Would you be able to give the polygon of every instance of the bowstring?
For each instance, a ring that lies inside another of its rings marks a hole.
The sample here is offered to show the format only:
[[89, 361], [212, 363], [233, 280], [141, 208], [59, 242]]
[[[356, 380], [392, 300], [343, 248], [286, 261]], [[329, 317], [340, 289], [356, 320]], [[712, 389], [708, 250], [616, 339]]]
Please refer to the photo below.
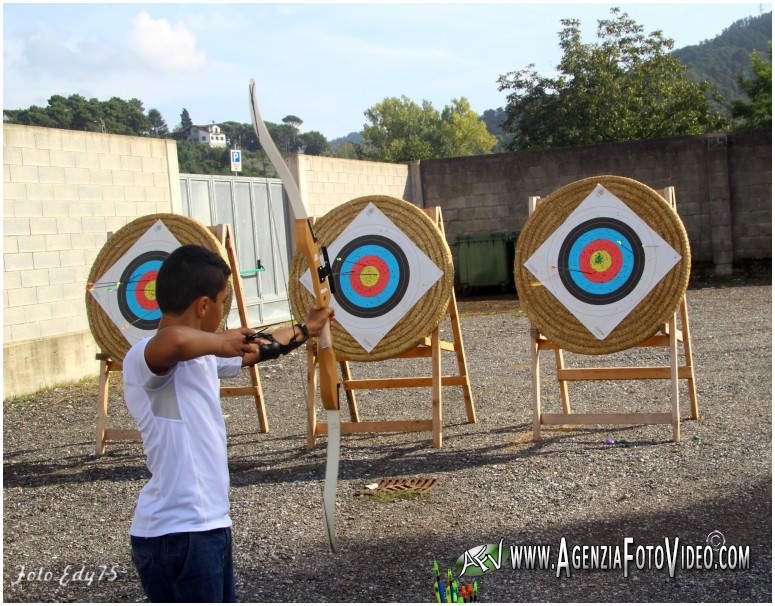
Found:
[[[270, 236], [273, 243], [272, 248], [279, 252], [279, 234], [273, 209], [271, 189], [269, 183], [268, 177], [266, 177], [267, 172], [266, 157], [263, 158], [267, 199], [268, 211], [270, 227]], [[294, 316], [290, 298], [290, 289], [289, 278], [286, 272], [285, 264], [280, 262], [280, 272], [282, 279], [282, 283], [286, 285], [286, 291], [289, 314], [291, 318], [291, 323], [294, 324]], [[302, 364], [298, 369], [300, 380], [302, 387], [305, 404], [308, 400], [308, 396], [306, 377], [306, 373]], [[281, 185], [281, 198], [284, 198]], [[288, 266], [292, 261], [292, 254]]]

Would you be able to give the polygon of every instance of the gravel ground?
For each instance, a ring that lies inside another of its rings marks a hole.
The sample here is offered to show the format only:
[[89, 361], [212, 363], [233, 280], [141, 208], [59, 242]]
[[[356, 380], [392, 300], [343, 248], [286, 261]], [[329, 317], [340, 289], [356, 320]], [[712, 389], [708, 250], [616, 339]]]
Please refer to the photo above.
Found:
[[[301, 351], [260, 368], [271, 432], [260, 434], [252, 398], [226, 398], [238, 599], [251, 602], [432, 602], [432, 560], [447, 569], [469, 548], [503, 540], [502, 568], [478, 579], [482, 602], [772, 602], [771, 449], [771, 285], [692, 289], [688, 293], [701, 421], [690, 420], [685, 383], [682, 387], [682, 442], [672, 443], [670, 426], [624, 426], [545, 431], [543, 443], [530, 442], [531, 410], [526, 321], [515, 300], [460, 302], [462, 326], [478, 421], [468, 425], [460, 388], [444, 388], [444, 447], [432, 449], [429, 433], [343, 436], [336, 519], [340, 552], [328, 554], [320, 512], [326, 438], [311, 450], [305, 446], [306, 416], [303, 393], [305, 359]], [[11, 602], [129, 602], [145, 600], [129, 556], [127, 533], [137, 494], [148, 476], [139, 443], [111, 443], [101, 459], [93, 456], [97, 382], [90, 381], [4, 402], [4, 600]], [[569, 389], [575, 410], [669, 410], [669, 381], [576, 383]], [[357, 392], [363, 419], [430, 417], [429, 389]], [[623, 557], [626, 537], [633, 539], [628, 552], [653, 555], [652, 566], [628, 562], [629, 569], [583, 569], [573, 556], [603, 545]], [[708, 544], [717, 545], [722, 533], [727, 546], [744, 546], [737, 570], [694, 570], [687, 559]], [[394, 476], [438, 478], [436, 486], [423, 495], [358, 496], [366, 484]], [[666, 349], [652, 349], [594, 358], [568, 355], [569, 364], [665, 365]], [[353, 364], [354, 377], [428, 375], [428, 360]], [[550, 546], [549, 569], [516, 569], [511, 565], [510, 547]], [[551, 355], [542, 362], [545, 407], [558, 411], [559, 402]], [[111, 426], [129, 427], [116, 376], [111, 397]], [[677, 538], [679, 560], [673, 573], [655, 563], [667, 541], [671, 552]], [[451, 354], [443, 360], [447, 373], [455, 368]], [[551, 568], [563, 563], [564, 545], [570, 570]]]

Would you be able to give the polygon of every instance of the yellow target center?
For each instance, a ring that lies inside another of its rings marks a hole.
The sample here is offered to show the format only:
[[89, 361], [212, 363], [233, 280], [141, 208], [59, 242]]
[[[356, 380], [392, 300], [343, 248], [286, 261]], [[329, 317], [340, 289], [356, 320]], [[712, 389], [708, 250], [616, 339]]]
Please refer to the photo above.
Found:
[[360, 275], [360, 279], [362, 284], [367, 287], [372, 287], [378, 282], [379, 276], [379, 272], [377, 268], [373, 265], [369, 265], [364, 267]]
[[144, 294], [147, 300], [152, 301], [156, 299], [155, 294], [156, 280], [150, 280], [145, 286], [144, 290]]
[[607, 271], [612, 266], [612, 259], [610, 253], [604, 250], [600, 250], [593, 253], [590, 260], [591, 267], [594, 271], [601, 272]]

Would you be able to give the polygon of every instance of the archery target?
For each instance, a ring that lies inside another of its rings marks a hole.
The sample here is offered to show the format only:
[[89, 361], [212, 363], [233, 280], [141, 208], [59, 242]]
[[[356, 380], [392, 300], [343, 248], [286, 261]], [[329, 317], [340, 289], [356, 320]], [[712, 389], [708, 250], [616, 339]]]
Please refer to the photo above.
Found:
[[[331, 306], [335, 311], [336, 319], [367, 352], [371, 351], [381, 340], [443, 275], [443, 271], [374, 204], [368, 204], [332, 243], [328, 248], [329, 258], [333, 258], [332, 271], [335, 284]], [[309, 292], [313, 292], [309, 270], [300, 279]]]
[[156, 278], [163, 261], [170, 255], [168, 251], [155, 250], [144, 253], [135, 259], [131, 260], [121, 275], [117, 292], [117, 298], [120, 314], [131, 325], [141, 330], [151, 330], [156, 328], [161, 317], [161, 312], [156, 301]]
[[[102, 352], [120, 362], [131, 345], [144, 337], [153, 335], [161, 318], [156, 299], [156, 279], [159, 269], [170, 252], [184, 244], [198, 244], [226, 256], [219, 241], [205, 226], [190, 218], [172, 214], [158, 214], [141, 217], [127, 224], [110, 237], [98, 255], [89, 274], [86, 297], [87, 314], [92, 333]], [[224, 311], [224, 323], [231, 305], [232, 289], [230, 284]]]
[[658, 193], [637, 181], [621, 177], [605, 176], [581, 180], [558, 190], [540, 203], [520, 234], [515, 259], [515, 278], [521, 303], [534, 325], [564, 349], [581, 353], [610, 353], [636, 345], [653, 334], [675, 309], [688, 283], [690, 256], [688, 238], [676, 213]]
[[[440, 216], [432, 220], [427, 212], [406, 201], [384, 195], [372, 195], [355, 199], [333, 208], [315, 223], [314, 230], [319, 242], [327, 248], [333, 274], [331, 306], [335, 311], [332, 333], [333, 346], [339, 358], [354, 361], [376, 361], [396, 356], [412, 348], [424, 337], [430, 335], [448, 309], [454, 278], [451, 252], [440, 227]], [[289, 296], [296, 319], [304, 319], [314, 302], [309, 270], [305, 256], [296, 251], [292, 261], [289, 282]]]
[[573, 228], [561, 245], [557, 261], [557, 268], [562, 283], [569, 293], [578, 300], [594, 305], [606, 305], [622, 300], [634, 290], [641, 279], [645, 264], [645, 257], [642, 243], [636, 232], [622, 221], [609, 217], [601, 217], [588, 220]]
[[170, 253], [181, 245], [162, 221], [157, 220], [135, 240], [126, 252], [93, 283], [90, 291], [109, 318], [122, 333], [130, 344], [137, 342], [156, 328], [161, 317], [155, 298], [156, 276], [164, 260]]
[[407, 257], [395, 241], [379, 235], [371, 234], [353, 239], [341, 249], [332, 265], [332, 272], [336, 281], [334, 296], [336, 302], [342, 309], [355, 316], [366, 318], [373, 318], [384, 314], [399, 305], [406, 293], [410, 280], [410, 269]]

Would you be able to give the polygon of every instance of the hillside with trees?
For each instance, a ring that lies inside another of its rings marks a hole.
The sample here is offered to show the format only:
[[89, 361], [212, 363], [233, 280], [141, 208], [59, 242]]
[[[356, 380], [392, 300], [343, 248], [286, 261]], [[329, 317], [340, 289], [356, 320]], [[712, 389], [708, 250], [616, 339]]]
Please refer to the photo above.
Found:
[[755, 17], [751, 17], [737, 21], [713, 39], [704, 41], [697, 45], [687, 46], [675, 51], [671, 54], [688, 68], [688, 77], [697, 82], [708, 81], [722, 97], [722, 105], [728, 109], [734, 100], [740, 100], [746, 95], [739, 83], [739, 77], [751, 78], [753, 74], [750, 54], [754, 51], [767, 58], [772, 34], [772, 12]]
[[[546, 78], [528, 68], [500, 76], [500, 89], [510, 91], [505, 109], [487, 110], [481, 117], [498, 140], [497, 149], [523, 149], [535, 146], [573, 145], [606, 141], [660, 137], [753, 127], [771, 122], [771, 68], [771, 13], [737, 21], [712, 40], [671, 52], [672, 40], [657, 32], [646, 36], [642, 28], [619, 9], [613, 8], [612, 19], [599, 21], [599, 44], [581, 44], [577, 20], [563, 19], [560, 45], [564, 52], [559, 78]], [[639, 119], [638, 114], [648, 114], [648, 122]], [[630, 53], [629, 64], [624, 48]]]

